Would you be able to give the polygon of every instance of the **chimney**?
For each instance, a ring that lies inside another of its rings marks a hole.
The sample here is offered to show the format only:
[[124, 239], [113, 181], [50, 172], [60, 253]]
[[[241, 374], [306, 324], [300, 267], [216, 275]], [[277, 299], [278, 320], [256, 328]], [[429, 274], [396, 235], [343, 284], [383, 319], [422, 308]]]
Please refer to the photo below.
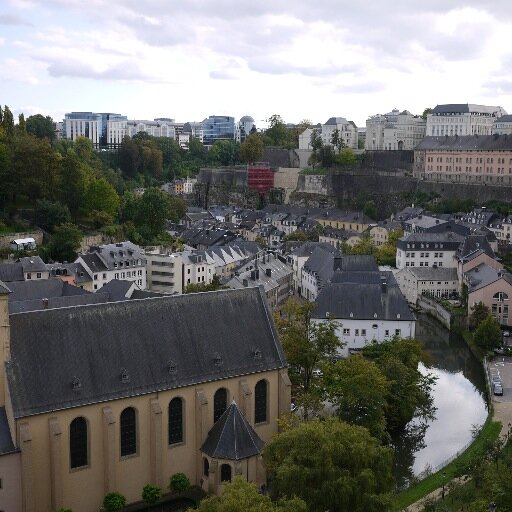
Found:
[[47, 298], [42, 298], [42, 303], [43, 309], [48, 309], [49, 301], [49, 299]]
[[272, 272], [271, 268], [267, 268], [265, 271], [266, 276], [271, 277], [272, 273]]
[[248, 281], [247, 279], [243, 279], [243, 285], [244, 287], [248, 287]]

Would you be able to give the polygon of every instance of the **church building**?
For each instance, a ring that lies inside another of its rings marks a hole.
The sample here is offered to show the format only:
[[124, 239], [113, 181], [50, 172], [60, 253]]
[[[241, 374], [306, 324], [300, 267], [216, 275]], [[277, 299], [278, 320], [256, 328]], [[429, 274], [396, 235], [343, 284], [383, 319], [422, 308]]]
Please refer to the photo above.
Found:
[[211, 493], [221, 494], [224, 483], [238, 474], [260, 486], [267, 479], [260, 454], [264, 445], [278, 431], [278, 417], [290, 411], [290, 386], [284, 356], [264, 294], [259, 287], [175, 296], [161, 296], [8, 314], [9, 286], [0, 282], [0, 510], [7, 512], [52, 512], [63, 507], [82, 512], [100, 509], [105, 494], [115, 490], [126, 496], [128, 504], [140, 501], [143, 487], [148, 483], [158, 484], [166, 492], [172, 474], [183, 471], [192, 483]]

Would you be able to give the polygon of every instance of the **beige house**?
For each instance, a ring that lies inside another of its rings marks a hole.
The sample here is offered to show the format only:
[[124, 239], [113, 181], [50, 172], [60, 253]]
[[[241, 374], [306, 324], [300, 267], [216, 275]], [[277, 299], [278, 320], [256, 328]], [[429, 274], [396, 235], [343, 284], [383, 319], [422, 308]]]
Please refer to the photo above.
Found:
[[[222, 493], [223, 483], [238, 474], [259, 485], [266, 477], [260, 454], [261, 448], [278, 430], [277, 417], [290, 410], [290, 386], [284, 356], [263, 293], [257, 288], [175, 296], [154, 297], [138, 300], [55, 309], [8, 315], [7, 302], [8, 288], [0, 282], [0, 480], [0, 509], [11, 512], [52, 512], [64, 507], [80, 512], [99, 510], [105, 494], [115, 490], [125, 495], [129, 504], [140, 500], [143, 486], [149, 482], [167, 487], [171, 474], [183, 471], [192, 482], [213, 493]], [[218, 450], [219, 422], [236, 424], [240, 427], [223, 434], [227, 449], [223, 452]]]
[[456, 268], [415, 267], [406, 267], [397, 272], [395, 276], [401, 291], [408, 303], [416, 305], [418, 298], [422, 295], [427, 295], [437, 298], [453, 298], [459, 294], [460, 288]]
[[314, 219], [323, 227], [330, 227], [335, 229], [352, 230], [361, 233], [367, 230], [372, 225], [377, 224], [374, 220], [370, 218], [362, 212], [353, 211], [328, 210]]
[[508, 272], [501, 270], [497, 270], [483, 263], [472, 269], [464, 275], [465, 282], [468, 287], [468, 315], [471, 314], [471, 308], [481, 302], [488, 307], [492, 315], [501, 325], [512, 326], [512, 320], [509, 309], [512, 296], [512, 275]]
[[391, 220], [385, 220], [380, 222], [369, 230], [371, 242], [377, 247], [384, 245], [388, 242], [389, 238], [389, 234], [393, 231], [397, 231], [402, 229], [401, 223], [397, 221]]

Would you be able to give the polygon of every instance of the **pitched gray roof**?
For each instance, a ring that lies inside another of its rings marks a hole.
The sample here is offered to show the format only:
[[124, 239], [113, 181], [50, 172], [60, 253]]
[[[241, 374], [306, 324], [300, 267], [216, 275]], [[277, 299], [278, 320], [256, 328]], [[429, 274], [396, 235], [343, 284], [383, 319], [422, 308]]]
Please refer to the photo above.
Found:
[[239, 460], [254, 456], [260, 454], [264, 446], [264, 442], [259, 437], [247, 420], [241, 412], [234, 401], [218, 420], [209, 432], [205, 441], [201, 447], [201, 451], [207, 455], [216, 459]]
[[512, 135], [505, 134], [501, 135], [493, 135], [449, 136], [426, 136], [415, 148], [415, 150], [512, 150]]
[[339, 260], [339, 264], [336, 268], [346, 271], [377, 271], [378, 267], [375, 261], [375, 258], [371, 255], [345, 255]]
[[38, 256], [31, 256], [29, 257], [23, 257], [19, 259], [24, 272], [46, 272], [46, 265], [42, 259]]
[[4, 282], [24, 281], [24, 277], [22, 265], [16, 262], [14, 263], [0, 264], [0, 280]]
[[502, 123], [506, 122], [508, 123], [512, 123], [512, 115], [503, 115], [495, 120], [496, 123]]
[[[410, 310], [391, 272], [386, 274], [386, 286], [383, 287], [378, 271], [379, 281], [371, 283], [355, 282], [327, 283], [318, 295], [316, 306], [311, 317], [325, 319], [327, 314], [336, 319], [347, 319], [351, 318], [362, 320], [374, 319], [379, 320], [414, 320], [414, 315]], [[354, 276], [354, 281], [358, 280]]]
[[417, 279], [421, 281], [425, 280], [440, 281], [458, 281], [457, 269], [453, 268], [443, 267], [409, 267], [405, 269], [414, 275]]
[[[259, 288], [244, 289], [161, 297], [16, 314], [10, 315], [11, 331], [11, 360], [5, 364], [15, 418], [165, 390], [285, 367], [286, 363], [265, 298]], [[262, 357], [253, 357], [256, 347]]]
[[6, 414], [5, 407], [0, 407], [0, 455], [10, 453], [16, 450], [14, 445], [12, 439], [8, 423]]

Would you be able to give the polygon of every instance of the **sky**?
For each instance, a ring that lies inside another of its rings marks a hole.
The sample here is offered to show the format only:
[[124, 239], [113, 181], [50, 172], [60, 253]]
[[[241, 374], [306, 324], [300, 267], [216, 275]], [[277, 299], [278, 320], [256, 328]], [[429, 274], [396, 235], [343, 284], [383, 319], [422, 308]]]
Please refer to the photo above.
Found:
[[41, 113], [60, 121], [67, 111], [116, 112], [134, 119], [174, 118], [177, 122], [200, 121], [209, 115], [252, 116], [261, 129], [272, 114], [279, 114], [286, 122], [297, 123], [304, 119], [323, 124], [331, 116], [343, 116], [362, 127], [369, 116], [399, 108], [420, 115], [425, 108], [445, 103], [476, 103], [501, 106], [512, 113], [512, 2], [508, 0], [432, 0], [425, 2], [406, 0], [235, 0], [0, 0], [0, 103], [26, 115]]

